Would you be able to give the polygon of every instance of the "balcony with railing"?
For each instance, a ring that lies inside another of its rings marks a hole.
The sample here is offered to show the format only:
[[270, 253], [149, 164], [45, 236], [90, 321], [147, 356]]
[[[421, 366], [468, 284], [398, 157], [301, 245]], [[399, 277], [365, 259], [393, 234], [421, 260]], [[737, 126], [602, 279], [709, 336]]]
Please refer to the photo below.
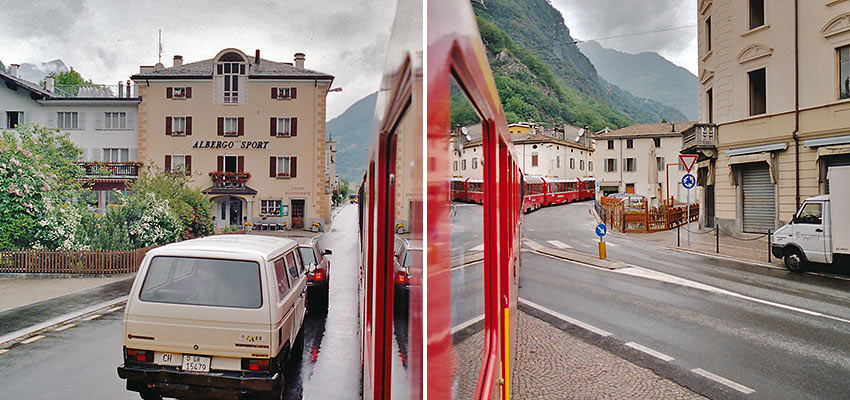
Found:
[[213, 171], [209, 173], [212, 183], [211, 187], [202, 191], [206, 194], [257, 194], [256, 190], [249, 188], [246, 184], [251, 177], [249, 172], [240, 171], [236, 172], [228, 171]]
[[717, 125], [709, 123], [697, 123], [682, 132], [683, 139], [682, 150], [682, 154], [700, 154], [706, 157], [713, 157], [713, 154], [716, 154], [717, 138]]
[[111, 99], [122, 98], [128, 99], [133, 98], [131, 85], [127, 84], [108, 85], [102, 84], [84, 84], [82, 85], [54, 85], [51, 89], [49, 84], [47, 88], [55, 98], [85, 98], [94, 99], [107, 98]]
[[76, 163], [82, 169], [82, 177], [88, 180], [133, 180], [139, 177], [139, 169], [143, 164], [139, 162], [113, 162], [90, 161]]

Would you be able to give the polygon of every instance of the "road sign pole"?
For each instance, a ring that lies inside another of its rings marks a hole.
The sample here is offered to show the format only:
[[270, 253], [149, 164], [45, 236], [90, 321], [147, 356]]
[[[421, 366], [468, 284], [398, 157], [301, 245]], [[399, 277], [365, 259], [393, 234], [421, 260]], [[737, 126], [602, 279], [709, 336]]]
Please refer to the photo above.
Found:
[[687, 200], [686, 204], [687, 202], [686, 208], [687, 206], [686, 217], [686, 224], [687, 228], [686, 229], [688, 233], [687, 234], [687, 245], [689, 249], [690, 247], [690, 228], [689, 224], [690, 222], [689, 218], [690, 204], [690, 189], [687, 189], [687, 196], [686, 194]]

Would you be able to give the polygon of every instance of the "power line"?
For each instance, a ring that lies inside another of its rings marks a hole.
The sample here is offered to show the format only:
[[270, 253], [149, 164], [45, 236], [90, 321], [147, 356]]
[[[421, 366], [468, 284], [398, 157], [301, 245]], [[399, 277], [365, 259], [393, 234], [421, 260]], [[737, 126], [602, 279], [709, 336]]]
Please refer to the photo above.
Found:
[[591, 41], [598, 41], [626, 37], [642, 35], [656, 33], [688, 28], [692, 28], [698, 26], [695, 24], [690, 25], [682, 26], [666, 28], [650, 31], [631, 33], [612, 36], [592, 39], [580, 40], [575, 40], [569, 44], [574, 44]]

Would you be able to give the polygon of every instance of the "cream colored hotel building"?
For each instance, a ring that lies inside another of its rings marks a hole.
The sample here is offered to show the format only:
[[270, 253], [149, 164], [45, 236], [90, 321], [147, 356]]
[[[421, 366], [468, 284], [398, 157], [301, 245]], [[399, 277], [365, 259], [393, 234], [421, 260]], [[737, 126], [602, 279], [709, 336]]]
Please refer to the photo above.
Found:
[[775, 229], [791, 219], [799, 203], [804, 199], [827, 191], [826, 172], [831, 165], [850, 165], [850, 0], [698, 0], [700, 123], [683, 133], [683, 152], [699, 154], [698, 184], [702, 194], [701, 221], [710, 227], [716, 221], [725, 231], [762, 233]]
[[275, 62], [260, 58], [259, 50], [251, 57], [237, 49], [229, 48], [221, 51], [210, 59], [184, 64], [181, 56], [174, 56], [174, 65], [167, 69], [161, 64], [152, 67], [142, 66], [139, 74], [131, 76], [142, 99], [138, 109], [139, 159], [148, 167], [152, 165], [174, 172], [191, 174], [191, 185], [201, 188], [214, 202], [215, 223], [218, 228], [247, 222], [299, 229], [323, 228], [330, 219], [330, 192], [325, 180], [326, 146], [325, 133], [326, 97], [334, 76], [304, 68], [305, 54], [295, 53], [294, 63]]

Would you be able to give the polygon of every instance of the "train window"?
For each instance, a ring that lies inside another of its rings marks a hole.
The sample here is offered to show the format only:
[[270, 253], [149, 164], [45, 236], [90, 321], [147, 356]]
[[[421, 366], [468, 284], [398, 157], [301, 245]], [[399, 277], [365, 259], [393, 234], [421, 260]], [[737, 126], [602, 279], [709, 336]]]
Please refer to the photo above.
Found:
[[482, 150], [481, 168], [475, 168], [463, 175], [468, 178], [467, 192], [453, 195], [450, 214], [451, 276], [452, 373], [453, 379], [452, 392], [453, 398], [470, 398], [474, 396], [484, 356], [484, 312], [485, 280], [484, 206], [486, 198], [488, 167], [492, 163], [487, 163], [489, 140], [485, 140], [486, 128], [476, 109], [456, 80], [452, 79], [451, 88], [451, 126], [461, 126], [466, 133], [467, 149], [471, 145]]

